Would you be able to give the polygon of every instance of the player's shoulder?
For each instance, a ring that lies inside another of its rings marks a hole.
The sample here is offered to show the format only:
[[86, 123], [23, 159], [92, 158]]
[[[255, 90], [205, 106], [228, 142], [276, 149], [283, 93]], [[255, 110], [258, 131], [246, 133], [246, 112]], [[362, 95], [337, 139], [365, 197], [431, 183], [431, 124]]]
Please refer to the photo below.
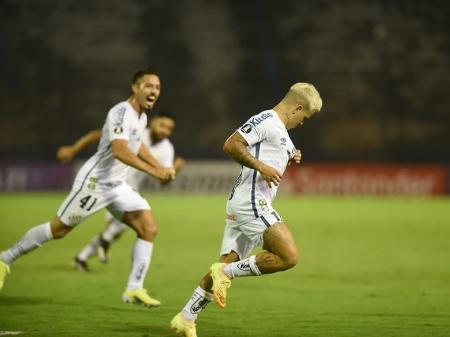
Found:
[[109, 110], [108, 115], [109, 116], [116, 118], [123, 118], [128, 115], [130, 115], [131, 116], [133, 111], [134, 111], [132, 107], [129, 103], [128, 101], [124, 101], [120, 102], [115, 105]]
[[260, 125], [262, 126], [264, 125], [273, 123], [276, 119], [276, 112], [273, 110], [265, 110], [251, 117], [250, 117], [247, 123], [251, 125], [252, 127], [256, 127]]
[[160, 147], [165, 149], [168, 150], [173, 150], [174, 148], [174, 147], [171, 141], [167, 138], [166, 138], [160, 141]]

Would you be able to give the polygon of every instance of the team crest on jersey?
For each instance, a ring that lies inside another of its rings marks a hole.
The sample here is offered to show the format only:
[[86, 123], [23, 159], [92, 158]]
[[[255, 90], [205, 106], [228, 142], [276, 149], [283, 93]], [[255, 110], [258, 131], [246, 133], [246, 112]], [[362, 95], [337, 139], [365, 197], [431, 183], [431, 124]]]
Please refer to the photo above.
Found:
[[262, 211], [267, 212], [269, 211], [269, 208], [266, 200], [262, 199], [260, 199], [258, 200], [259, 206], [260, 206]]
[[241, 131], [246, 134], [250, 133], [252, 129], [252, 126], [251, 125], [247, 123], [248, 124], [246, 124], [241, 127]]
[[116, 126], [114, 129], [114, 133], [117, 134], [122, 134], [123, 132], [123, 128], [120, 126]]

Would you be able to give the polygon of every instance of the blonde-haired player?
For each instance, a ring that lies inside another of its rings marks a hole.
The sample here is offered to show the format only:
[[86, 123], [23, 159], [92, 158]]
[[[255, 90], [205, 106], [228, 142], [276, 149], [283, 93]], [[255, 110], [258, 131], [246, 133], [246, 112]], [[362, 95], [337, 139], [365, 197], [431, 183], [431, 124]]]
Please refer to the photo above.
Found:
[[[278, 213], [271, 207], [287, 164], [292, 161], [300, 163], [301, 153], [293, 144], [287, 131], [301, 125], [322, 109], [322, 101], [318, 92], [313, 85], [306, 83], [295, 83], [289, 90], [283, 99], [273, 109], [264, 111], [252, 117], [225, 141], [224, 150], [232, 159], [242, 165], [241, 172], [229, 197], [227, 204], [226, 224], [220, 254], [220, 262], [212, 264], [210, 271], [203, 278], [184, 308], [171, 321], [172, 329], [187, 337], [196, 337], [196, 320], [199, 315], [213, 299], [223, 309], [226, 305], [227, 291], [233, 278], [247, 276], [255, 276], [282, 271], [294, 267], [298, 260], [298, 252], [292, 234]], [[265, 250], [258, 254], [247, 257], [257, 245]]]

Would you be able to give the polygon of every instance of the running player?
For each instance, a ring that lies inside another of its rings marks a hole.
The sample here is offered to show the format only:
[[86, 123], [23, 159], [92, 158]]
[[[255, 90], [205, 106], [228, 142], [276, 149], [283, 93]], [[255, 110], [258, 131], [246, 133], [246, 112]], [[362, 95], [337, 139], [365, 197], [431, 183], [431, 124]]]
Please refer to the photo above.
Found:
[[2, 288], [6, 277], [10, 270], [10, 266], [16, 259], [53, 239], [62, 238], [80, 223], [97, 211], [105, 207], [118, 219], [134, 229], [138, 235], [133, 249], [131, 271], [126, 289], [122, 297], [124, 301], [151, 307], [160, 305], [159, 301], [149, 296], [143, 285], [150, 262], [157, 228], [147, 201], [136, 192], [126, 181], [127, 174], [130, 167], [136, 168], [163, 181], [168, 181], [176, 177], [173, 168], [163, 168], [142, 141], [147, 123], [146, 111], [152, 109], [160, 94], [161, 85], [158, 73], [151, 69], [144, 69], [134, 74], [131, 87], [132, 95], [128, 100], [118, 103], [108, 113], [102, 132], [102, 136], [97, 151], [81, 168], [76, 177], [71, 191], [61, 205], [53, 220], [30, 229], [23, 238], [0, 255], [0, 288]]
[[[164, 167], [174, 167], [177, 174], [185, 165], [185, 159], [175, 155], [174, 147], [169, 138], [172, 134], [176, 125], [176, 120], [173, 115], [164, 110], [151, 118], [149, 125], [145, 130], [143, 141], [149, 147], [152, 154], [159, 162]], [[123, 232], [128, 226], [113, 217], [111, 213], [107, 212], [106, 215], [107, 227], [98, 235], [91, 239], [89, 243], [78, 253], [74, 260], [74, 264], [77, 269], [81, 271], [89, 271], [87, 260], [96, 254], [102, 263], [109, 263], [108, 252], [111, 244], [119, 238]], [[58, 149], [57, 154], [58, 159], [62, 162], [67, 162], [72, 160], [78, 153], [91, 144], [98, 143], [101, 136], [101, 130], [93, 130], [80, 138], [72, 145], [63, 146]], [[131, 168], [126, 181], [136, 190], [139, 191], [145, 181], [146, 174], [138, 170]]]
[[[251, 117], [247, 122], [227, 139], [224, 145], [224, 151], [234, 160], [243, 166], [228, 200], [225, 229], [220, 254], [220, 262], [211, 265], [209, 273], [205, 275], [184, 308], [171, 320], [171, 328], [186, 337], [196, 337], [196, 321], [198, 316], [213, 299], [223, 309], [226, 305], [227, 290], [233, 278], [247, 276], [257, 276], [286, 270], [295, 266], [298, 260], [298, 252], [292, 234], [278, 213], [271, 207], [287, 164], [292, 161], [301, 162], [301, 152], [294, 147], [287, 131], [298, 126], [322, 109], [322, 101], [318, 92], [313, 85], [305, 83], [296, 83], [289, 90], [283, 99], [273, 109], [264, 111]], [[247, 257], [257, 245], [265, 250], [258, 254]]]

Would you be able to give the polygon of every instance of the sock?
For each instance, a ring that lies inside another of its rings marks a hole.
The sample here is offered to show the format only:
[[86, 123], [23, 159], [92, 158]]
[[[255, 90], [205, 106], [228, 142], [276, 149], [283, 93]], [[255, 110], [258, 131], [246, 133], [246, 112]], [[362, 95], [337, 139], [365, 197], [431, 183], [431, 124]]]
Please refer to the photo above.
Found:
[[133, 249], [132, 258], [132, 267], [128, 282], [127, 289], [130, 290], [134, 290], [143, 288], [143, 284], [150, 264], [153, 248], [153, 244], [154, 243], [137, 238], [136, 242]]
[[97, 251], [99, 237], [97, 236], [96, 236], [91, 240], [92, 241], [88, 244], [78, 253], [77, 258], [82, 261], [87, 261], [88, 259], [96, 254], [96, 249]]
[[183, 309], [182, 314], [185, 319], [189, 321], [195, 321], [200, 312], [204, 310], [207, 306], [213, 299], [213, 294], [206, 291], [200, 287], [197, 287], [194, 292], [191, 298]]
[[237, 277], [248, 276], [257, 276], [262, 275], [256, 263], [256, 257], [257, 256], [253, 255], [245, 259], [235, 262], [229, 264], [224, 267], [225, 274], [231, 278]]
[[49, 222], [42, 224], [34, 227], [29, 230], [20, 241], [16, 242], [11, 248], [5, 251], [0, 255], [0, 259], [4, 262], [9, 265], [13, 263], [17, 258], [39, 247], [44, 243], [52, 239], [53, 239]]
[[109, 243], [111, 242], [117, 237], [128, 227], [127, 225], [122, 223], [115, 219], [112, 219], [108, 226], [107, 227], [101, 234], [102, 239], [105, 241]]

